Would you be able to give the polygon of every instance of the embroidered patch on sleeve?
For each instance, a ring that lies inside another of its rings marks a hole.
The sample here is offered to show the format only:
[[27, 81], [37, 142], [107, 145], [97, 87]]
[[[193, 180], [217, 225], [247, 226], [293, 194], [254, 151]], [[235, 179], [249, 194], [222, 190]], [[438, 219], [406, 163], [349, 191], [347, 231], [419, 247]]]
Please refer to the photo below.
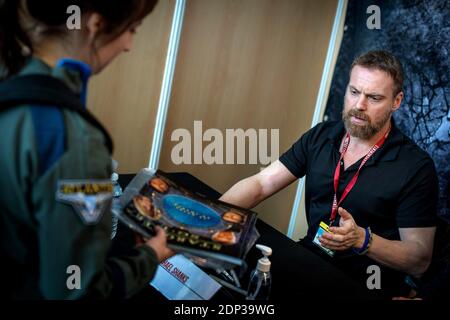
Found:
[[112, 200], [112, 184], [110, 180], [60, 180], [57, 185], [56, 200], [65, 203], [70, 204], [79, 215], [84, 223], [88, 225], [96, 224], [100, 219]]

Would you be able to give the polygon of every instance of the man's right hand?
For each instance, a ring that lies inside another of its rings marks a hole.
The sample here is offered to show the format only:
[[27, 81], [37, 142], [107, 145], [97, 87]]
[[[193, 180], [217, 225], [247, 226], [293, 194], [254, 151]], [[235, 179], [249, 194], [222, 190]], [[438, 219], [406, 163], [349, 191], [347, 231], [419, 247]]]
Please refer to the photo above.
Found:
[[167, 240], [165, 232], [161, 227], [157, 226], [155, 226], [155, 235], [151, 238], [144, 244], [150, 247], [156, 252], [158, 261], [161, 262], [169, 258], [175, 254], [175, 252], [169, 248], [167, 246]]

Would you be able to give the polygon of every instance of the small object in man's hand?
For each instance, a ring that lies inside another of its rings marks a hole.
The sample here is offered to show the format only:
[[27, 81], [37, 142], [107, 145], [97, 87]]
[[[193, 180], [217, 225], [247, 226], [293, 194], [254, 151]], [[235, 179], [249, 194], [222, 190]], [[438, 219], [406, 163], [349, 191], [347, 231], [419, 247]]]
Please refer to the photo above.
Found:
[[318, 246], [329, 255], [332, 257], [334, 256], [334, 251], [330, 249], [325, 247], [320, 243], [319, 238], [325, 233], [331, 233], [329, 229], [329, 227], [325, 222], [321, 221], [317, 232], [314, 238], [313, 243], [317, 245]]

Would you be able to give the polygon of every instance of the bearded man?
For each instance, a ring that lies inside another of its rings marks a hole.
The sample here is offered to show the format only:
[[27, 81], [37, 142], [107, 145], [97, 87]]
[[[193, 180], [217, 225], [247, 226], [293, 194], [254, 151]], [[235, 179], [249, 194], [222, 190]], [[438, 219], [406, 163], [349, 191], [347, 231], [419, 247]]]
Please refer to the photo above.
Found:
[[436, 210], [438, 190], [437, 176], [432, 159], [396, 127], [392, 115], [400, 106], [403, 98], [403, 71], [399, 60], [387, 51], [371, 51], [356, 58], [352, 65], [343, 108], [342, 121], [321, 123], [308, 131], [286, 152], [276, 161], [259, 173], [238, 182], [221, 197], [223, 201], [247, 208], [251, 208], [301, 177], [306, 176], [305, 187], [305, 209], [308, 225], [307, 236], [301, 240], [300, 244], [322, 255], [365, 285], [370, 274], [368, 268], [373, 265], [380, 267], [381, 287], [389, 295], [406, 294], [408, 288], [405, 280], [421, 276], [427, 269], [431, 261], [436, 223]]

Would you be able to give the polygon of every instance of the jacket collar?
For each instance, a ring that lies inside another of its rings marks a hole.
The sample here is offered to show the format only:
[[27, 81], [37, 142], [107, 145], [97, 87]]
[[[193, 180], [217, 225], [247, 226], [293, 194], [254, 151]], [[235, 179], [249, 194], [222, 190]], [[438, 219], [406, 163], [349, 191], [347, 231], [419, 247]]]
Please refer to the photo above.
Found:
[[32, 57], [21, 71], [19, 75], [37, 74], [51, 75], [63, 81], [73, 92], [79, 96], [82, 103], [86, 106], [87, 89], [88, 81], [91, 74], [91, 70], [90, 66], [83, 62], [77, 60], [65, 58], [58, 61], [56, 65], [53, 69], [37, 57]]

